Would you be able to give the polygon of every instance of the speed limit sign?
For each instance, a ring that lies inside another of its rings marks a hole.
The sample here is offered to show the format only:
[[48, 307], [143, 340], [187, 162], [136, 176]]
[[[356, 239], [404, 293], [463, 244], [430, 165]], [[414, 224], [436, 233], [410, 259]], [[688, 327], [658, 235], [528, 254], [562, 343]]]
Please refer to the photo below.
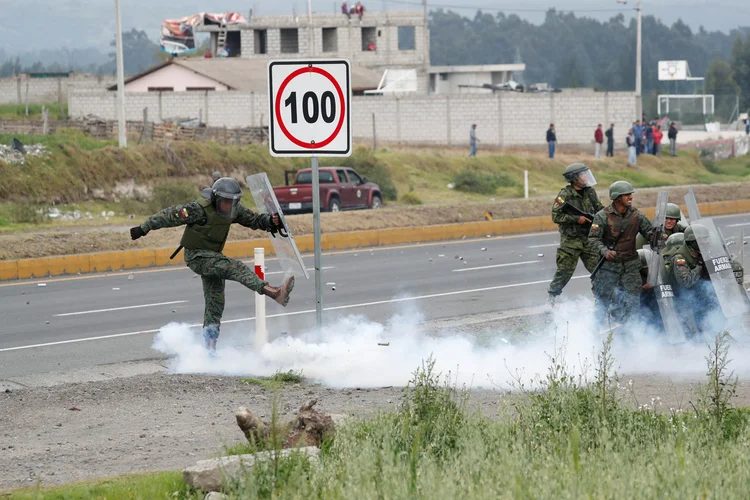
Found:
[[276, 60], [268, 63], [268, 75], [270, 111], [269, 127], [270, 131], [269, 147], [272, 156], [349, 156], [351, 152], [350, 93], [350, 66], [347, 60]]

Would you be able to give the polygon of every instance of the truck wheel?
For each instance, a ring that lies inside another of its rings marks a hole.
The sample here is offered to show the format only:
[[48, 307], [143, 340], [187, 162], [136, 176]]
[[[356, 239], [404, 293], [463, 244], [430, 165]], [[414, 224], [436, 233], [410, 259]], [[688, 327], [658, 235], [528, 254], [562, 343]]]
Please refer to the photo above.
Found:
[[339, 212], [341, 207], [339, 199], [335, 197], [331, 197], [329, 204], [329, 208], [328, 206], [330, 212]]
[[371, 208], [374, 209], [378, 209], [382, 207], [382, 200], [379, 195], [375, 195], [372, 197]]

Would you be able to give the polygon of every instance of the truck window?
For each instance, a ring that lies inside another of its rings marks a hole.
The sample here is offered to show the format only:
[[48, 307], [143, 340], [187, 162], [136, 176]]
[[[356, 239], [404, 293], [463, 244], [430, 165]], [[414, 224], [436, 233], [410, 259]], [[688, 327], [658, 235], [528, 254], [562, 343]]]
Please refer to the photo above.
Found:
[[[312, 173], [313, 172], [309, 171], [299, 173], [295, 181], [295, 184], [312, 184]], [[319, 183], [333, 183], [334, 181], [333, 174], [329, 171], [319, 171]]]
[[354, 184], [361, 184], [363, 183], [362, 179], [357, 173], [352, 170], [347, 170], [349, 177]]
[[344, 184], [348, 183], [348, 179], [347, 179], [345, 171], [342, 169], [337, 169], [336, 172], [340, 183]]

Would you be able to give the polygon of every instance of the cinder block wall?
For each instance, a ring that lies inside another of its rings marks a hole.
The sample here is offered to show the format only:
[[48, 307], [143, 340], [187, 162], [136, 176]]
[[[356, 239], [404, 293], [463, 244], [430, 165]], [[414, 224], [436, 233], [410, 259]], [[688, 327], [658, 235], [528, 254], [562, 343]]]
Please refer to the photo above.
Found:
[[[624, 139], [636, 113], [636, 97], [630, 92], [595, 92], [590, 89], [546, 94], [503, 93], [492, 95], [469, 94], [465, 95], [355, 96], [352, 103], [353, 137], [360, 141], [372, 141], [374, 116], [376, 138], [379, 142], [433, 145], [468, 146], [469, 130], [472, 123], [477, 123], [477, 135], [480, 145], [498, 147], [544, 145], [546, 130], [550, 123], [555, 123], [559, 144], [592, 144], [595, 126], [600, 122], [606, 128], [611, 123], [615, 123], [615, 144], [618, 149], [624, 147]], [[142, 120], [144, 108], [148, 108], [148, 119], [157, 123], [176, 118], [202, 118], [207, 125], [217, 127], [247, 127], [268, 125], [268, 100], [265, 94], [232, 91], [218, 92], [200, 92], [126, 93], [126, 120]], [[70, 95], [69, 112], [72, 117], [94, 115], [107, 120], [116, 120], [116, 92], [74, 92]]]
[[66, 102], [68, 98], [68, 93], [73, 90], [103, 90], [116, 83], [115, 77], [111, 75], [107, 76], [83, 74], [72, 74], [66, 78], [31, 78], [26, 73], [16, 77], [0, 78], [0, 104], [25, 104], [28, 98], [28, 103], [47, 103]]

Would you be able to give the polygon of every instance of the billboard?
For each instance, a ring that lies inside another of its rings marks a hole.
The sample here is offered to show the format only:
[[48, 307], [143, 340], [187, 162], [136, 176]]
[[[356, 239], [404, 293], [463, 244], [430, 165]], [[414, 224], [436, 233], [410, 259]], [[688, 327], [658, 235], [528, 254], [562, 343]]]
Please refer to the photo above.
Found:
[[683, 81], [687, 79], [688, 75], [688, 65], [686, 60], [678, 60], [676, 61], [658, 61], [658, 79], [661, 81]]

